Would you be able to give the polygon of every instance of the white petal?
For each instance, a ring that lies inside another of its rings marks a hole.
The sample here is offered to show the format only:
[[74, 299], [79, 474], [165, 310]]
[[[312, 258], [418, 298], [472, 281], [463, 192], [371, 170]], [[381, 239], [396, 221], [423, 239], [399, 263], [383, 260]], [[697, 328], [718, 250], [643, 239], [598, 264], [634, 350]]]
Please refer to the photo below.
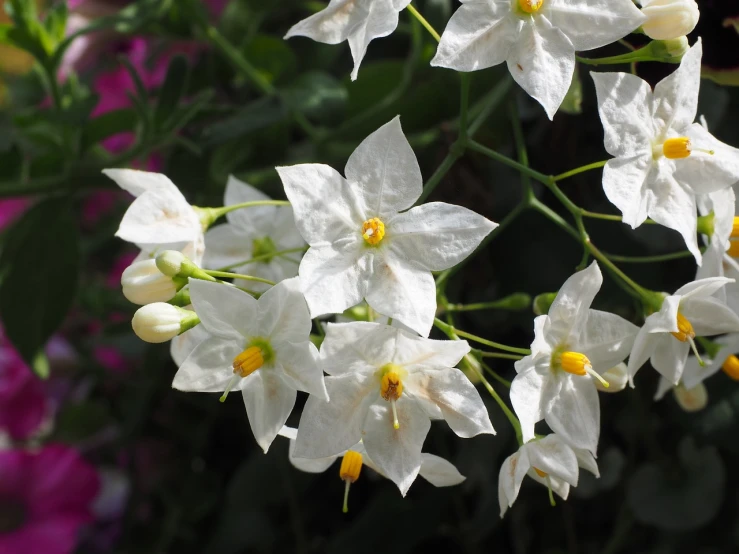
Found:
[[339, 248], [332, 246], [315, 246], [310, 248], [303, 257], [299, 269], [300, 283], [312, 317], [330, 313], [339, 313], [361, 302], [367, 293], [372, 257], [358, 237], [353, 242], [344, 244]]
[[301, 21], [293, 26], [284, 37], [286, 39], [295, 36], [303, 36], [308, 37], [316, 41], [328, 44], [337, 44], [347, 39], [349, 35], [367, 16], [366, 2], [358, 0], [331, 0], [328, 6], [323, 10]]
[[546, 477], [541, 477], [532, 469], [530, 469], [527, 474], [531, 478], [545, 487], [549, 488], [564, 500], [567, 500], [569, 494], [570, 486], [568, 483], [551, 475], [547, 475]]
[[222, 224], [211, 228], [205, 233], [205, 253], [203, 257], [203, 267], [210, 269], [219, 269], [227, 266], [231, 266], [231, 271], [237, 272], [241, 269], [250, 268], [250, 266], [244, 266], [234, 265], [250, 259], [252, 255], [252, 248], [253, 238], [247, 237], [241, 229], [231, 224]]
[[430, 428], [430, 421], [424, 411], [411, 399], [402, 397], [397, 401], [398, 430], [393, 427], [393, 415], [388, 402], [382, 401], [371, 406], [365, 427], [363, 441], [369, 456], [385, 476], [396, 484], [404, 497], [418, 474], [421, 466], [421, 451], [423, 443]]
[[732, 279], [727, 277], [711, 277], [690, 282], [676, 290], [675, 295], [681, 297], [681, 303], [692, 297], [710, 297], [721, 288], [733, 282]]
[[250, 425], [255, 438], [262, 449], [266, 454], [274, 439], [287, 420], [294, 406], [297, 394], [295, 390], [282, 381], [276, 373], [266, 369], [262, 371], [258, 371], [245, 378], [242, 393]]
[[366, 209], [367, 218], [376, 217], [383, 218], [393, 216], [398, 212], [412, 206], [422, 192], [422, 178], [416, 157], [401, 128], [399, 117], [397, 116], [368, 136], [354, 151], [347, 162], [345, 169], [346, 178], [353, 186], [357, 186]]
[[351, 32], [348, 37], [349, 44], [354, 62], [354, 66], [351, 76], [351, 80], [356, 80], [360, 64], [366, 53], [369, 43], [374, 39], [389, 35], [396, 29], [399, 19], [398, 11], [393, 4], [392, 0], [373, 0], [372, 2], [365, 4], [368, 11], [367, 15]]
[[513, 408], [520, 421], [524, 443], [535, 438], [534, 425], [544, 417], [541, 408], [543, 390], [548, 380], [548, 376], [538, 372], [535, 366], [531, 366], [530, 368], [522, 371], [514, 378], [511, 384], [510, 397]]
[[522, 25], [521, 21], [511, 13], [510, 1], [506, 0], [492, 0], [488, 2], [463, 3], [449, 21], [443, 33], [435, 56], [430, 65], [450, 68], [459, 71], [473, 71], [494, 66], [505, 61]]
[[330, 375], [339, 375], [359, 373], [373, 374], [380, 367], [393, 361], [394, 354], [397, 350], [397, 342], [400, 331], [392, 327], [372, 322], [352, 322], [348, 323], [328, 323], [326, 330], [326, 336], [321, 346], [320, 355], [321, 365], [324, 371]]
[[648, 83], [636, 76], [626, 73], [606, 72], [600, 73], [590, 72], [595, 84], [599, 112], [604, 131], [604, 142], [607, 152], [614, 156], [629, 157], [646, 154], [651, 156], [651, 142], [655, 133], [652, 127], [651, 118], [652, 93]]
[[577, 458], [572, 448], [560, 437], [555, 434], [550, 434], [545, 437], [526, 444], [529, 461], [532, 467], [561, 479], [573, 486], [577, 486], [579, 471]]
[[604, 168], [602, 180], [604, 190], [608, 200], [612, 203], [622, 212], [623, 222], [634, 228], [642, 224], [647, 219], [647, 186], [652, 170], [652, 158], [650, 154], [638, 154], [633, 156], [608, 160]]
[[176, 186], [169, 178], [164, 175], [159, 173], [130, 169], [105, 169], [101, 172], [113, 180], [124, 190], [137, 197], [148, 191], [161, 188], [178, 190]]
[[284, 373], [283, 378], [292, 386], [297, 389], [319, 397], [326, 401], [330, 400], [324, 382], [323, 373], [318, 363], [318, 352], [315, 346], [309, 341], [295, 344], [289, 343], [277, 343], [273, 345], [276, 352], [276, 366]]
[[500, 513], [502, 518], [508, 508], [512, 507], [518, 495], [522, 482], [530, 467], [526, 448], [523, 446], [515, 453], [504, 460], [499, 473], [498, 486]]
[[635, 340], [634, 345], [630, 354], [627, 369], [631, 385], [633, 388], [633, 379], [638, 371], [651, 356], [656, 346], [656, 342], [659, 335], [649, 333], [648, 320], [640, 330]]
[[653, 399], [656, 401], [661, 400], [665, 395], [668, 392], [674, 387], [673, 383], [663, 377], [660, 377], [657, 390]]
[[551, 20], [552, 25], [560, 29], [570, 40], [577, 51], [591, 50], [611, 43], [629, 34], [642, 24], [646, 18], [631, 0], [551, 0], [544, 3], [544, 14]]
[[524, 24], [514, 46], [512, 48], [506, 61], [513, 78], [525, 91], [543, 106], [548, 117], [552, 119], [569, 89], [575, 65], [575, 51], [573, 45], [560, 30], [540, 22], [534, 23], [537, 18], [532, 18], [532, 22]]
[[424, 337], [428, 335], [432, 327], [436, 309], [436, 291], [435, 282], [430, 272], [426, 269], [417, 267], [393, 255], [386, 251], [383, 256], [374, 256], [373, 271], [366, 295], [367, 303], [374, 309], [384, 315], [398, 320]]
[[443, 369], [456, 366], [465, 354], [469, 353], [471, 347], [465, 340], [435, 340], [423, 338], [410, 333], [399, 330], [397, 336], [397, 341], [392, 361], [404, 367], [410, 372], [426, 368]]
[[671, 74], [659, 82], [654, 89], [654, 98], [653, 117], [657, 128], [665, 132], [669, 129], [679, 132], [694, 122], [696, 116], [700, 81], [702, 47], [700, 37], [695, 45], [684, 55], [678, 68]]
[[443, 487], [456, 485], [464, 481], [465, 478], [452, 463], [441, 457], [426, 453], [421, 453], [421, 466], [419, 475], [436, 487]]
[[[705, 194], [725, 189], [739, 180], [739, 149], [734, 148], [718, 140], [699, 124], [695, 123], [683, 131], [685, 136], [690, 139], [693, 150], [689, 156], [683, 159], [675, 160], [675, 178], [688, 186], [698, 194]], [[711, 150], [713, 154], [708, 153], [701, 150]]]
[[612, 368], [625, 359], [629, 355], [638, 332], [639, 328], [616, 314], [594, 310], [588, 310], [588, 315], [584, 330], [576, 345], [571, 345], [571, 349], [586, 354], [594, 369], [601, 373]]
[[[290, 440], [289, 449], [289, 459], [292, 465], [299, 470], [310, 473], [321, 473], [327, 470], [336, 460], [339, 456], [331, 456], [323, 458], [310, 459], [308, 458], [299, 458], [294, 456], [295, 444], [295, 440]], [[282, 435], [282, 431], [278, 434]]]
[[573, 448], [578, 462], [579, 467], [585, 469], [598, 478], [600, 475], [597, 463], [593, 455], [590, 451], [583, 449]]
[[403, 256], [432, 271], [441, 271], [449, 268], [464, 260], [497, 225], [480, 215], [466, 208], [441, 202], [432, 202], [415, 207], [404, 213], [398, 215], [386, 226], [387, 238], [391, 247], [399, 256]]
[[311, 319], [305, 299], [300, 290], [300, 284], [298, 278], [293, 278], [281, 282], [271, 288], [258, 299], [259, 321], [259, 332], [261, 336], [266, 336], [278, 341], [285, 341], [297, 343], [308, 340], [312, 325]]
[[174, 362], [178, 367], [182, 365], [185, 360], [192, 352], [198, 344], [211, 337], [210, 333], [205, 329], [204, 325], [196, 325], [196, 326], [172, 339], [170, 342], [170, 354]]
[[259, 335], [258, 320], [258, 308], [257, 301], [248, 294], [230, 285], [194, 279], [190, 279], [189, 284], [192, 304], [196, 312], [207, 331], [214, 335], [225, 338], [230, 338], [235, 341], [241, 340], [245, 337], [250, 337]]
[[[238, 209], [227, 213], [226, 220], [247, 232], [257, 233], [263, 225], [273, 220], [278, 209], [276, 206], [259, 206], [242, 209]], [[250, 202], [271, 200], [271, 198], [259, 190], [231, 175], [229, 175], [224, 194], [224, 206], [230, 206]]]
[[689, 320], [697, 336], [708, 336], [725, 333], [734, 333], [739, 332], [739, 317], [724, 303], [715, 298], [709, 297], [692, 297], [680, 303], [681, 313]]
[[469, 438], [484, 433], [495, 434], [488, 413], [479, 393], [466, 376], [459, 369], [449, 368], [441, 370], [422, 370], [411, 373], [408, 377], [404, 391], [434, 403], [441, 409], [444, 418], [455, 433], [462, 438]]
[[677, 385], [682, 374], [690, 348], [688, 342], [682, 342], [669, 334], [658, 334], [654, 344], [654, 350], [651, 356], [651, 364], [660, 374], [673, 384]]
[[293, 208], [296, 225], [304, 239], [312, 246], [329, 244], [351, 236], [361, 237], [361, 226], [365, 220], [364, 209], [358, 202], [355, 190], [339, 173], [329, 166], [320, 164], [301, 164], [288, 167], [280, 167], [276, 168], [284, 186], [285, 192]]
[[588, 267], [570, 276], [561, 287], [550, 307], [548, 313], [550, 328], [560, 337], [576, 342], [580, 334], [584, 331], [584, 327], [588, 317], [589, 308], [603, 281], [602, 275], [597, 262], [593, 261]]
[[[583, 448], [595, 453], [597, 448], [600, 426], [600, 413], [598, 393], [590, 378], [585, 376], [577, 376], [569, 374], [558, 379], [559, 388], [548, 387], [544, 393], [550, 401], [549, 412], [544, 414], [548, 425], [567, 442], [574, 447]], [[550, 395], [550, 391], [556, 390], [556, 395]]]
[[656, 312], [647, 317], [644, 328], [648, 328], [648, 333], [669, 333], [678, 331], [677, 315], [680, 307], [681, 299], [680, 295], [672, 295], [665, 298], [659, 312]]
[[340, 454], [354, 445], [361, 439], [370, 404], [379, 398], [379, 385], [375, 377], [361, 374], [348, 374], [339, 376], [325, 378], [325, 384], [331, 401], [327, 402], [315, 395], [310, 395], [303, 410], [300, 421], [295, 453], [298, 457], [318, 458]]
[[184, 391], [213, 392], [223, 392], [234, 376], [232, 364], [234, 357], [242, 351], [241, 345], [231, 340], [216, 337], [212, 337], [203, 341], [194, 348], [192, 352], [184, 361], [175, 375], [172, 385], [173, 388]]

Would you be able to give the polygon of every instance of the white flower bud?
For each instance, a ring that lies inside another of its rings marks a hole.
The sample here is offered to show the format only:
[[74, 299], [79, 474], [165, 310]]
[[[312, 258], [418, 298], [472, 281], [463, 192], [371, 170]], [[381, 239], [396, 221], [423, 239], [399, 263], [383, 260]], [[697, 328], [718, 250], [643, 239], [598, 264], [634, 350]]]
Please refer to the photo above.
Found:
[[624, 389], [628, 381], [628, 375], [626, 363], [619, 363], [618, 365], [606, 371], [602, 376], [609, 384], [607, 388], [596, 380], [593, 381], [597, 389], [602, 392], [615, 393]]
[[652, 39], [659, 40], [667, 40], [685, 36], [694, 29], [700, 16], [698, 6], [695, 0], [653, 0], [649, 2], [643, 2], [644, 6], [641, 11], [647, 17], [647, 21], [642, 25], [643, 32]]
[[708, 398], [707, 391], [703, 383], [699, 383], [691, 389], [687, 389], [681, 384], [673, 388], [673, 393], [677, 402], [684, 411], [689, 412], [701, 411], [707, 404]]
[[171, 278], [163, 274], [157, 267], [155, 260], [151, 259], [133, 263], [122, 273], [121, 282], [124, 296], [134, 304], [144, 305], [156, 302], [165, 302], [171, 299], [177, 293], [177, 287]]
[[199, 320], [194, 312], [180, 308], [161, 302], [156, 302], [142, 307], [136, 311], [132, 320], [132, 326], [135, 333], [138, 337], [146, 342], [155, 343], [165, 342], [197, 324]]
[[166, 250], [158, 255], [156, 258], [156, 267], [165, 275], [171, 277], [178, 276], [182, 270], [183, 263], [191, 263], [183, 253], [175, 250]]

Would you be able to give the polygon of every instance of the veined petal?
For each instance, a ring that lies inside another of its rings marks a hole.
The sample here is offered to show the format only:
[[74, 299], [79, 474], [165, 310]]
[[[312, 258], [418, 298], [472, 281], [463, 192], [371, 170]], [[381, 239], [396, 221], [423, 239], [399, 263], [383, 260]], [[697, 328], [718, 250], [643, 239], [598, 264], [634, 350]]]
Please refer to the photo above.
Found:
[[[739, 181], [739, 149], [734, 148], [718, 140], [698, 123], [694, 123], [682, 132], [689, 138], [693, 146], [693, 150], [688, 157], [675, 161], [675, 179], [689, 187], [698, 194], [704, 194], [719, 191], [728, 187]], [[712, 150], [713, 154], [707, 153], [702, 150]]]
[[554, 329], [558, 336], [565, 340], [572, 340], [576, 341], [584, 329], [588, 316], [589, 308], [603, 281], [602, 275], [597, 262], [593, 261], [588, 267], [570, 276], [561, 287], [550, 307], [548, 313], [550, 329]]
[[587, 319], [576, 345], [570, 346], [573, 351], [582, 352], [587, 356], [595, 371], [602, 373], [622, 362], [630, 353], [639, 329], [636, 325], [615, 314], [589, 309]]
[[230, 265], [233, 271], [248, 267], [234, 265], [252, 258], [252, 240], [246, 235], [242, 229], [231, 224], [222, 224], [210, 228], [205, 234], [205, 253], [203, 257], [203, 267], [210, 269], [219, 269]]
[[370, 322], [351, 322], [349, 323], [328, 323], [326, 329], [326, 336], [321, 346], [320, 355], [321, 365], [324, 371], [330, 375], [339, 375], [360, 373], [373, 374], [377, 369], [386, 364], [395, 361], [394, 357], [397, 350], [397, 342], [400, 330], [386, 325]]
[[387, 224], [387, 238], [392, 248], [399, 256], [404, 257], [431, 271], [441, 271], [449, 268], [464, 260], [497, 225], [480, 215], [466, 208], [441, 202], [432, 202], [415, 207], [404, 213], [399, 214]]
[[449, 21], [443, 33], [435, 56], [430, 65], [449, 68], [459, 71], [474, 71], [498, 65], [506, 60], [523, 23], [511, 13], [510, 1], [506, 0], [492, 0], [485, 2], [472, 2], [464, 3], [458, 8]]
[[373, 273], [368, 285], [366, 296], [367, 303], [381, 314], [398, 320], [424, 337], [428, 336], [432, 326], [436, 309], [436, 291], [434, 279], [427, 269], [418, 267], [386, 251], [381, 255], [375, 256], [373, 263]]
[[354, 151], [347, 162], [345, 169], [346, 178], [353, 186], [358, 186], [360, 195], [366, 208], [366, 218], [394, 216], [397, 212], [412, 206], [422, 192], [422, 176], [416, 157], [401, 128], [399, 116], [396, 117], [368, 136]]
[[419, 475], [436, 487], [443, 487], [456, 485], [464, 481], [465, 478], [452, 463], [441, 457], [426, 453], [421, 453], [421, 465]]
[[284, 380], [295, 388], [329, 401], [328, 393], [325, 386], [323, 372], [318, 362], [318, 351], [312, 343], [307, 341], [299, 343], [290, 343], [282, 342], [272, 344], [276, 351], [276, 368], [282, 371]]
[[543, 438], [530, 442], [525, 445], [531, 466], [550, 475], [558, 477], [573, 486], [577, 486], [579, 471], [577, 458], [572, 448], [560, 437], [555, 434], [550, 434]]
[[351, 236], [361, 237], [361, 227], [365, 219], [363, 206], [359, 203], [352, 186], [335, 170], [329, 166], [321, 164], [301, 164], [288, 167], [277, 167], [276, 169], [283, 183], [285, 191], [294, 211], [296, 225], [303, 238], [312, 246], [323, 246]]
[[700, 83], [702, 48], [701, 41], [699, 37], [698, 40], [683, 57], [679, 66], [673, 73], [659, 82], [654, 89], [653, 117], [657, 128], [665, 135], [670, 129], [678, 133], [694, 122], [696, 116]]
[[648, 83], [638, 77], [627, 73], [605, 72], [600, 73], [590, 72], [595, 84], [599, 112], [604, 131], [604, 142], [607, 152], [614, 156], [629, 157], [651, 155], [651, 142], [655, 134], [651, 122], [652, 93]]
[[611, 43], [629, 34], [642, 24], [646, 18], [631, 0], [550, 0], [544, 4], [544, 13], [550, 20], [552, 25], [560, 29], [570, 40], [577, 51], [591, 50]]
[[164, 175], [159, 173], [130, 169], [105, 169], [101, 172], [116, 182], [119, 187], [137, 197], [148, 191], [161, 188], [164, 189], [173, 189], [178, 192], [180, 191], [169, 178]]
[[499, 473], [498, 487], [500, 511], [500, 515], [502, 518], [508, 508], [512, 507], [518, 495], [523, 480], [531, 466], [529, 462], [527, 449], [520, 446], [519, 450], [504, 460]]
[[195, 240], [202, 234], [202, 230], [199, 219], [190, 205], [176, 188], [159, 187], [150, 190], [135, 199], [124, 215], [116, 235], [129, 242], [155, 244], [167, 243], [190, 242]]
[[379, 398], [379, 385], [375, 376], [356, 373], [325, 378], [325, 384], [331, 401], [327, 402], [315, 395], [310, 395], [302, 412], [296, 444], [295, 455], [299, 457], [318, 458], [340, 454], [357, 443], [361, 438], [370, 405]]
[[368, 15], [368, 3], [364, 0], [331, 0], [328, 6], [323, 10], [301, 21], [293, 26], [283, 38], [287, 39], [295, 36], [303, 36], [308, 37], [316, 41], [328, 44], [337, 44], [347, 39], [354, 30]]
[[360, 64], [366, 53], [369, 43], [376, 38], [384, 37], [392, 33], [397, 27], [399, 18], [398, 11], [391, 0], [375, 0], [365, 4], [368, 11], [367, 16], [359, 22], [348, 36], [348, 40], [354, 62], [354, 66], [351, 76], [351, 80], [356, 80]]
[[534, 23], [532, 17], [532, 21], [524, 24], [506, 60], [510, 72], [515, 81], [531, 96], [543, 106], [548, 117], [552, 119], [562, 102], [570, 86], [575, 65], [575, 50], [568, 38], [558, 29], [541, 22]]
[[695, 296], [682, 301], [680, 305], [681, 312], [690, 322], [697, 336], [708, 336], [725, 333], [734, 333], [739, 332], [739, 316], [732, 311], [724, 302], [712, 297], [699, 297]]
[[444, 369], [456, 366], [460, 361], [470, 350], [469, 344], [463, 340], [435, 340], [423, 338], [398, 329], [397, 336], [397, 341], [392, 361], [411, 371], [423, 369]]
[[590, 378], [567, 374], [558, 377], [559, 386], [555, 394], [550, 394], [549, 387], [544, 394], [551, 399], [548, 413], [544, 414], [546, 421], [552, 429], [568, 443], [574, 447], [583, 448], [595, 453], [597, 449], [600, 427], [600, 412], [598, 392]]
[[405, 389], [408, 394], [422, 398], [438, 405], [442, 412], [444, 418], [455, 433], [462, 438], [469, 438], [484, 433], [495, 434], [486, 408], [477, 390], [463, 373], [457, 368], [448, 368], [443, 370], [419, 370], [409, 374], [406, 380]]
[[298, 343], [308, 340], [312, 325], [311, 319], [305, 299], [300, 290], [300, 283], [298, 278], [292, 278], [281, 282], [272, 287], [258, 299], [259, 323], [259, 332], [261, 336], [267, 336], [277, 341], [284, 341]]
[[375, 403], [370, 408], [366, 423], [363, 439], [368, 454], [384, 475], [396, 484], [404, 497], [421, 469], [421, 451], [423, 443], [430, 428], [430, 419], [413, 399], [401, 397], [397, 403], [397, 415], [400, 426], [397, 430], [393, 426], [393, 414], [387, 402]]
[[654, 340], [654, 349], [651, 356], [651, 364], [659, 373], [674, 385], [677, 385], [682, 375], [690, 348], [690, 344], [678, 340], [670, 334], [658, 334]]
[[339, 313], [359, 303], [366, 296], [373, 253], [366, 250], [359, 237], [338, 247], [328, 245], [311, 247], [304, 256], [299, 267], [300, 284], [312, 317], [330, 313]]
[[550, 377], [538, 371], [534, 365], [530, 368], [520, 371], [511, 383], [510, 396], [512, 406], [521, 423], [521, 427], [524, 443], [535, 438], [534, 425], [544, 417], [541, 407], [543, 391]]
[[243, 398], [252, 431], [257, 442], [266, 454], [274, 439], [287, 420], [294, 406], [297, 394], [296, 390], [284, 382], [277, 374], [266, 369], [265, 371], [257, 371], [242, 380], [244, 384], [242, 391]]
[[232, 366], [234, 357], [238, 355], [243, 349], [241, 345], [232, 340], [218, 337], [210, 337], [199, 343], [182, 363], [173, 380], [172, 387], [184, 391], [211, 392], [223, 392], [234, 375]]
[[190, 279], [189, 284], [192, 304], [203, 325], [209, 333], [224, 338], [229, 338], [237, 342], [242, 341], [244, 337], [255, 336], [259, 334], [258, 321], [258, 308], [257, 301], [247, 293], [227, 284]]
[[639, 154], [625, 158], [621, 157], [609, 160], [604, 167], [602, 181], [603, 187], [608, 200], [612, 203], [622, 212], [623, 222], [635, 228], [642, 224], [647, 218], [647, 188], [653, 168], [651, 154]]

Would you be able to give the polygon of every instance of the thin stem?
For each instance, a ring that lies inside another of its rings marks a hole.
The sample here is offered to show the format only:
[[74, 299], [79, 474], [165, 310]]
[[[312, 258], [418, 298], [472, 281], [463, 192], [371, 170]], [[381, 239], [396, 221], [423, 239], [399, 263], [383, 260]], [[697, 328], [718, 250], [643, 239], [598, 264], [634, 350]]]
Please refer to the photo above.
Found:
[[228, 272], [213, 270], [204, 270], [205, 273], [214, 277], [223, 278], [231, 278], [264, 283], [273, 286], [276, 284], [269, 280], [254, 276], [240, 274]]
[[430, 23], [420, 14], [412, 4], [408, 4], [407, 9], [421, 24], [431, 35], [437, 42], [440, 42], [440, 36]]
[[462, 156], [463, 152], [464, 151], [453, 148], [446, 156], [434, 173], [429, 179], [424, 186], [423, 191], [416, 203], [417, 206], [423, 203], [438, 185], [457, 160]]
[[507, 74], [486, 96], [473, 107], [473, 111], [479, 111], [468, 128], [468, 136], [474, 136], [481, 126], [486, 121], [490, 114], [500, 103], [506, 96], [512, 85], [513, 81]]
[[459, 129], [459, 136], [460, 140], [466, 139], [468, 132], [467, 125], [468, 127], [468, 114], [469, 98], [471, 75], [468, 73], [461, 73], [460, 76], [461, 87], [460, 94], [460, 106]]
[[512, 387], [511, 386], [511, 382], [505, 379], [496, 372], [486, 363], [482, 360], [478, 360], [483, 369], [488, 373], [497, 381], [508, 388]]
[[531, 203], [531, 207], [549, 219], [578, 241], [580, 241], [580, 235], [568, 222], [548, 206], [547, 206], [537, 199], [534, 198]]
[[[512, 295], [497, 301], [484, 302], [465, 304], [449, 304], [445, 307], [447, 311], [461, 312], [474, 311], [493, 309], [507, 309], [518, 310], [519, 307], [510, 308], [509, 305]], [[523, 293], [516, 293], [517, 295], [521, 295]], [[526, 296], [530, 300], [527, 294], [522, 296]]]
[[625, 263], [655, 263], [684, 258], [692, 258], [693, 254], [686, 250], [684, 251], [658, 255], [644, 256], [623, 256], [603, 252], [611, 261]]
[[466, 338], [475, 342], [501, 350], [518, 354], [527, 355], [531, 354], [530, 350], [509, 346], [482, 338], [467, 332], [457, 329], [453, 326], [448, 324], [437, 318], [434, 319], [434, 325], [448, 335], [450, 333]]
[[480, 144], [470, 139], [467, 144], [468, 148], [478, 152], [517, 170], [523, 174], [527, 175], [532, 178], [545, 184], [549, 183], [551, 178], [520, 163], [510, 158]]
[[261, 206], [289, 206], [291, 202], [284, 200], [262, 200], [260, 201], [252, 201], [220, 207], [221, 208], [202, 208], [206, 210], [211, 210], [210, 214], [214, 217], [214, 221], [220, 217], [230, 212], [240, 209]]
[[297, 248], [287, 249], [270, 253], [259, 255], [240, 262], [238, 262], [224, 266], [218, 269], [220, 271], [224, 271], [249, 264], [261, 262], [276, 257], [282, 257], [288, 254], [301, 252], [305, 252], [306, 248], [304, 247], [299, 247]]
[[490, 358], [494, 358], [514, 360], [521, 360], [524, 356], [517, 354], [513, 354], [493, 352], [486, 351], [472, 348], [471, 352], [481, 357]]
[[604, 161], [595, 162], [576, 168], [553, 177], [553, 180], [556, 182], [590, 170], [599, 168], [604, 167], [608, 160], [602, 160]]

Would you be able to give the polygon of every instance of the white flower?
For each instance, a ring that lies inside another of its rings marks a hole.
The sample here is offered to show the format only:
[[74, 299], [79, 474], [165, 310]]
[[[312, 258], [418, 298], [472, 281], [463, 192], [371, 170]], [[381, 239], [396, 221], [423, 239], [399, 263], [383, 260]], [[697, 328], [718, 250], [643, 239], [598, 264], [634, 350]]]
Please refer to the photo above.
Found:
[[699, 9], [695, 0], [641, 0], [642, 12], [648, 19], [642, 24], [642, 29], [646, 35], [655, 40], [668, 40], [678, 38], [686, 35], [693, 31], [700, 17]]
[[204, 325], [197, 325], [191, 329], [173, 338], [170, 344], [170, 354], [175, 364], [180, 367], [198, 344], [213, 336], [207, 330]]
[[504, 461], [500, 469], [498, 485], [500, 512], [502, 518], [508, 508], [512, 507], [519, 493], [524, 477], [527, 476], [544, 485], [566, 501], [571, 486], [577, 486], [580, 466], [599, 477], [599, 473], [596, 461], [590, 451], [571, 447], [558, 434], [550, 434], [543, 438], [532, 440], [519, 447], [519, 450]]
[[471, 349], [465, 341], [441, 341], [426, 339], [396, 328], [370, 322], [355, 322], [340, 324], [329, 324], [320, 354], [323, 370], [330, 375], [325, 379], [331, 402], [310, 396], [301, 417], [295, 452], [297, 457], [320, 458], [338, 455], [362, 440], [369, 456], [380, 471], [397, 485], [404, 496], [418, 474], [422, 463], [421, 449], [430, 427], [430, 419], [444, 419], [458, 436], [466, 438], [482, 433], [494, 433], [488, 414], [478, 392], [461, 371], [453, 367]]
[[648, 359], [656, 370], [672, 384], [677, 385], [682, 376], [690, 348], [697, 354], [694, 341], [695, 336], [706, 336], [739, 331], [739, 317], [731, 309], [718, 299], [712, 296], [717, 290], [733, 280], [725, 278], [717, 277], [693, 281], [678, 289], [675, 294], [666, 297], [659, 312], [655, 312], [647, 318], [636, 339], [629, 360], [628, 367], [631, 383], [635, 374]]
[[[290, 206], [256, 206], [246, 209], [234, 210], [226, 214], [227, 223], [210, 228], [205, 235], [205, 254], [202, 265], [213, 270], [228, 266], [234, 273], [245, 273], [266, 279], [276, 283], [297, 275], [302, 252], [298, 252], [271, 257], [270, 253], [304, 247], [305, 243], [299, 233], [294, 222], [293, 211]], [[249, 202], [271, 200], [268, 196], [230, 175], [226, 188], [224, 198], [224, 207]], [[258, 292], [264, 292], [269, 286], [263, 283], [242, 281], [245, 287]], [[254, 257], [262, 257], [260, 261], [237, 265]]]
[[366, 138], [350, 156], [345, 169], [346, 179], [328, 165], [306, 164], [277, 168], [294, 211], [299, 231], [310, 246], [301, 262], [299, 270], [302, 288], [313, 317], [328, 313], [340, 313], [366, 299], [368, 304], [383, 315], [397, 319], [424, 336], [429, 335], [436, 308], [436, 288], [431, 272], [449, 268], [464, 259], [496, 225], [468, 209], [439, 202], [428, 203], [400, 213], [413, 205], [422, 192], [422, 178], [417, 161], [396, 117]]
[[374, 39], [389, 35], [396, 29], [399, 19], [399, 12], [406, 8], [412, 0], [331, 0], [328, 6], [323, 10], [294, 25], [283, 38], [287, 39], [294, 36], [304, 36], [325, 44], [338, 44], [346, 40], [349, 44], [354, 62], [354, 68], [351, 74], [351, 79], [356, 80], [360, 64], [366, 53], [369, 43]]
[[162, 174], [129, 169], [104, 169], [103, 173], [136, 198], [124, 215], [116, 235], [122, 239], [135, 244], [142, 250], [143, 257], [154, 257], [159, 250], [181, 250], [199, 266], [204, 247], [203, 225], [197, 212], [187, 201], [170, 179]]
[[695, 120], [700, 80], [701, 44], [699, 40], [684, 56], [678, 69], [657, 84], [653, 92], [645, 81], [628, 73], [591, 73], [596, 85], [599, 110], [605, 133], [605, 148], [614, 158], [604, 166], [603, 187], [608, 198], [623, 214], [623, 221], [633, 227], [639, 226], [648, 217], [680, 233], [700, 265], [701, 257], [696, 236], [696, 194], [705, 194], [729, 187], [739, 179], [739, 151], [715, 139]]
[[552, 119], [570, 87], [575, 65], [575, 52], [597, 48], [611, 43], [625, 36], [638, 27], [646, 19], [630, 0], [462, 0], [462, 5], [451, 18], [441, 38], [437, 53], [430, 64], [462, 71], [472, 71], [486, 68], [506, 62], [512, 77], [523, 89], [543, 106], [549, 118]]
[[168, 302], [177, 292], [177, 287], [172, 278], [162, 273], [158, 268], [155, 259], [147, 259], [134, 262], [124, 270], [121, 276], [121, 282], [123, 294], [129, 301], [135, 304], [144, 305], [156, 302]]
[[167, 341], [197, 325], [199, 321], [193, 312], [162, 302], [155, 302], [146, 305], [136, 311], [132, 320], [132, 327], [136, 335], [141, 339], [150, 343], [159, 343]]
[[191, 279], [190, 288], [192, 303], [205, 328], [211, 336], [199, 343], [181, 365], [173, 381], [173, 388], [186, 391], [214, 392], [229, 391], [233, 388], [241, 390], [251, 428], [258, 443], [266, 452], [293, 409], [297, 389], [328, 400], [322, 373], [317, 362], [318, 352], [309, 340], [311, 321], [296, 278], [283, 281], [266, 292], [257, 300], [233, 286]]
[[598, 380], [593, 381], [595, 386], [600, 392], [612, 393], [616, 393], [624, 390], [629, 380], [627, 366], [625, 363], [622, 362], [607, 370], [601, 375], [608, 385], [608, 386]]
[[588, 268], [574, 274], [564, 283], [547, 314], [534, 319], [535, 335], [530, 355], [515, 363], [517, 374], [511, 385], [510, 396], [513, 407], [520, 420], [524, 442], [535, 438], [534, 425], [543, 418], [552, 430], [573, 446], [587, 449], [595, 453], [598, 441], [600, 416], [598, 392], [592, 379], [603, 380], [600, 375], [623, 361], [628, 354], [638, 331], [637, 327], [615, 314], [590, 309], [591, 304], [602, 283], [602, 276], [597, 263], [593, 262]]

